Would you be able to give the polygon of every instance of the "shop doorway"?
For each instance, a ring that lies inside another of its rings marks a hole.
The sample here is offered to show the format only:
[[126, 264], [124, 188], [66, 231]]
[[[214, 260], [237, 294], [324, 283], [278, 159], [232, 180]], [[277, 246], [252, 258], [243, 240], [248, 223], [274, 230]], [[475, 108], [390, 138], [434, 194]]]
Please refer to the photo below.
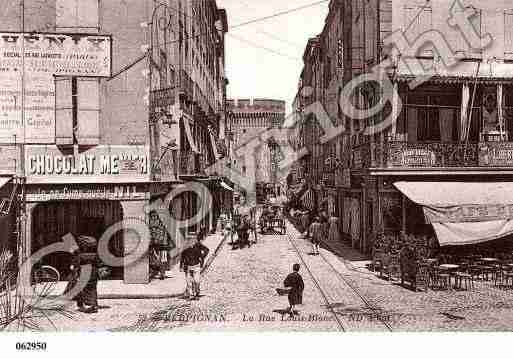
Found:
[[89, 217], [79, 219], [80, 226], [79, 224], [79, 233], [82, 235], [91, 236], [97, 239], [100, 239], [106, 229], [105, 218]]
[[[63, 236], [70, 233], [75, 236], [82, 235], [91, 236], [99, 240], [108, 227], [124, 219], [121, 203], [114, 201], [63, 201], [61, 202], [49, 202], [40, 204], [35, 207], [32, 216], [32, 254], [44, 247], [62, 240]], [[53, 253], [42, 259], [40, 265], [50, 265], [59, 271], [61, 278], [65, 278], [70, 274], [71, 255], [67, 253]], [[120, 230], [109, 242], [109, 249], [114, 256], [122, 257], [124, 252], [123, 239], [123, 234]], [[123, 268], [111, 268], [111, 275], [108, 279], [123, 279]]]

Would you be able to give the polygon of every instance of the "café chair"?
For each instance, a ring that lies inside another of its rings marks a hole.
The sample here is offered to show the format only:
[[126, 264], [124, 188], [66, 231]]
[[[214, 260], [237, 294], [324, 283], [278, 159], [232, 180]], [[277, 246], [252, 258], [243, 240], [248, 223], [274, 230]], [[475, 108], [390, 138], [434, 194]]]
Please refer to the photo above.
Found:
[[432, 273], [432, 278], [433, 288], [442, 289], [446, 289], [446, 290], [450, 289], [451, 275], [451, 274], [445, 271], [441, 271], [440, 269], [436, 268], [435, 267]]
[[[507, 287], [509, 286], [510, 288], [513, 287], [513, 272], [509, 271], [503, 273], [503, 284]], [[511, 284], [511, 285], [508, 284], [512, 283]]]
[[459, 289], [463, 289], [463, 285], [465, 286], [465, 290], [474, 289], [474, 281], [473, 276], [469, 273], [465, 271], [459, 271], [455, 273], [455, 287]]

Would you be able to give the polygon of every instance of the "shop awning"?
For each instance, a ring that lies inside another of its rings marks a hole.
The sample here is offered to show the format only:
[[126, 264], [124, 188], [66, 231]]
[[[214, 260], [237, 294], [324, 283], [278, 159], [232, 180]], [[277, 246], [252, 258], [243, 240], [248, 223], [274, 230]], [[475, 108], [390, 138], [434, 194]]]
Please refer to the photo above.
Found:
[[398, 182], [393, 185], [413, 202], [423, 207], [426, 223], [432, 223], [441, 246], [475, 244], [500, 238], [513, 233], [513, 182], [505, 182], [471, 183], [467, 182]]
[[221, 156], [219, 152], [217, 143], [214, 132], [210, 129], [209, 132], [210, 140], [214, 155], [215, 159], [217, 160], [221, 159]]
[[235, 190], [223, 181], [221, 181], [221, 187], [222, 187], [226, 190], [233, 192]]
[[200, 152], [194, 138], [192, 134], [191, 125], [189, 119], [188, 119], [184, 117], [183, 120], [184, 128], [186, 133], [187, 139], [190, 145], [191, 149], [194, 153], [199, 154]]
[[12, 177], [0, 177], [0, 188], [1, 188], [5, 185], [10, 181], [11, 181]]

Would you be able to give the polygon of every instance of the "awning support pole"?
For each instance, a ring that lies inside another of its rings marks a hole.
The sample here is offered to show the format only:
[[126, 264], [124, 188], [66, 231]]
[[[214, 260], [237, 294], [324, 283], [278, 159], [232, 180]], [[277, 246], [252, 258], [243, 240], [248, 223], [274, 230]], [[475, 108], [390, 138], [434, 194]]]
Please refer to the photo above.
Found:
[[406, 223], [406, 216], [407, 218], [406, 211], [406, 197], [405, 195], [401, 193], [402, 203], [402, 232], [406, 234], [406, 228], [407, 230]]

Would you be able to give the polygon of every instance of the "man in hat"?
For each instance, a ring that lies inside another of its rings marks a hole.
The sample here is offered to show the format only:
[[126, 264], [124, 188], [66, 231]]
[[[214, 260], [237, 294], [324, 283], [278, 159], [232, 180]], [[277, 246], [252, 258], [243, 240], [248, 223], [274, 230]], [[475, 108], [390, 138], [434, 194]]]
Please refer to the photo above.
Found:
[[187, 287], [186, 285], [185, 298], [192, 300], [198, 300], [200, 295], [200, 289], [201, 271], [204, 265], [204, 261], [209, 252], [209, 249], [201, 243], [205, 236], [205, 231], [200, 228], [195, 244], [182, 252], [180, 263], [180, 269], [185, 272]]

